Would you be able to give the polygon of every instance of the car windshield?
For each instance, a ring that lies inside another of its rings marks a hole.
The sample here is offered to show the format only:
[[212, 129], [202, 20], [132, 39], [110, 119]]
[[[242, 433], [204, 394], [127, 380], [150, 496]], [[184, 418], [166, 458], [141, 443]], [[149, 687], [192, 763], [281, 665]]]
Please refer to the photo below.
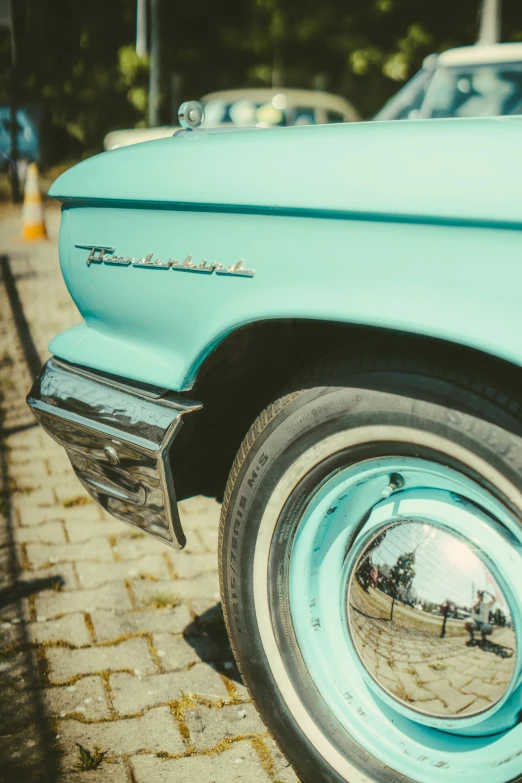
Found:
[[429, 86], [433, 78], [435, 71], [433, 67], [422, 69], [395, 95], [390, 99], [374, 118], [377, 121], [411, 119], [417, 117], [426, 95]]
[[522, 112], [522, 63], [504, 63], [475, 66], [447, 67], [438, 67], [426, 95], [421, 111], [420, 116], [428, 118], [457, 117], [482, 117], [517, 114]]
[[[256, 101], [249, 98], [243, 98], [233, 102], [220, 99], [212, 99], [205, 103], [205, 127], [212, 127], [231, 124], [240, 127], [270, 127], [292, 125], [308, 125], [317, 123], [316, 110], [313, 105], [295, 105], [289, 104], [285, 95], [281, 93], [275, 95], [270, 101]], [[344, 122], [344, 116], [338, 112], [326, 112], [326, 122]]]
[[288, 124], [286, 112], [286, 100], [277, 102], [276, 98], [285, 96], [275, 96], [274, 100], [267, 102], [257, 102], [247, 98], [241, 99], [234, 102], [229, 102], [218, 99], [212, 99], [205, 104], [205, 127], [211, 127], [226, 124], [230, 124], [240, 127], [263, 126], [283, 126]]

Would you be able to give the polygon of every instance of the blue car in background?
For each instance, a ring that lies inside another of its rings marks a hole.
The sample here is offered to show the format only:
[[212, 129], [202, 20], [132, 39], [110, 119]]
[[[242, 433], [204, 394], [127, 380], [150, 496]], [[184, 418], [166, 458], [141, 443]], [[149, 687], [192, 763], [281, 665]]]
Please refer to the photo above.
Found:
[[[18, 159], [41, 163], [41, 152], [40, 137], [38, 129], [38, 119], [31, 110], [20, 106], [16, 113], [17, 127]], [[0, 169], [4, 169], [11, 157], [11, 135], [10, 118], [11, 114], [9, 106], [0, 106]]]

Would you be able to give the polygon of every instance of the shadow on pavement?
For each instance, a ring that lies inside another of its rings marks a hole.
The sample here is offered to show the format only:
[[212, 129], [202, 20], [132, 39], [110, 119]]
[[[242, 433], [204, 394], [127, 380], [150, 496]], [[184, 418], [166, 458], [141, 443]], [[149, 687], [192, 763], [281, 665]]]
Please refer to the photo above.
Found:
[[227, 634], [221, 603], [217, 603], [200, 615], [184, 629], [183, 635], [185, 639], [193, 648], [202, 660], [212, 662], [218, 672], [224, 675], [233, 681], [242, 684], [242, 680], [236, 665]]
[[[27, 597], [57, 584], [56, 578], [21, 581], [14, 532], [14, 520], [9, 481], [3, 412], [0, 399], [0, 698], [0, 783], [60, 783], [59, 756], [55, 733], [47, 720], [42, 695], [36, 650], [31, 643], [27, 623]], [[26, 360], [32, 375], [40, 361], [23, 314], [6, 255], [0, 258], [0, 267], [21, 341], [25, 340], [24, 351]]]
[[514, 654], [514, 648], [504, 646], [488, 640], [470, 640], [465, 644], [469, 647], [478, 647], [481, 651], [494, 654], [501, 658], [511, 658]]
[[0, 256], [0, 270], [5, 288], [9, 301], [11, 307], [12, 315], [23, 352], [26, 363], [32, 378], [36, 378], [42, 366], [42, 362], [35, 344], [23, 310], [9, 260], [8, 256], [4, 254]]
[[64, 579], [60, 576], [53, 576], [53, 577], [29, 580], [25, 581], [20, 581], [6, 587], [0, 588], [0, 609], [2, 609], [10, 604], [15, 603], [21, 599], [34, 595], [44, 590], [59, 590], [65, 583]]

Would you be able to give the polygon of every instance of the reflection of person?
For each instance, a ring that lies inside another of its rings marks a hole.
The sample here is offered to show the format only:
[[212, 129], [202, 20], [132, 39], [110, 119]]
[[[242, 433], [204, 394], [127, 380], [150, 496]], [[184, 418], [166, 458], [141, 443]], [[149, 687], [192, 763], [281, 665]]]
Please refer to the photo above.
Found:
[[[465, 623], [465, 627], [470, 635], [470, 641], [474, 643], [474, 632], [477, 631], [481, 632], [482, 641], [486, 642], [486, 636], [492, 635], [493, 629], [489, 622], [489, 613], [496, 600], [494, 596], [484, 590], [478, 590], [477, 595], [478, 600], [475, 603], [472, 608], [470, 620]], [[489, 601], [485, 598], [489, 595]]]

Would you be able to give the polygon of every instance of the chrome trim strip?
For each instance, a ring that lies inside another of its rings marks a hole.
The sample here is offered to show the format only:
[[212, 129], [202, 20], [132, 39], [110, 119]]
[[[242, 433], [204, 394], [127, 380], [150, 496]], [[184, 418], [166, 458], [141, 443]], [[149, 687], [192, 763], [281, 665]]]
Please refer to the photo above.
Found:
[[173, 393], [155, 389], [149, 390], [125, 381], [113, 381], [110, 377], [52, 358], [45, 365], [26, 399], [39, 423], [66, 450], [76, 475], [93, 498], [113, 515], [178, 548], [182, 548], [186, 542], [179, 517], [169, 458], [169, 450], [182, 424], [182, 416], [202, 407], [200, 403], [185, 400]]

